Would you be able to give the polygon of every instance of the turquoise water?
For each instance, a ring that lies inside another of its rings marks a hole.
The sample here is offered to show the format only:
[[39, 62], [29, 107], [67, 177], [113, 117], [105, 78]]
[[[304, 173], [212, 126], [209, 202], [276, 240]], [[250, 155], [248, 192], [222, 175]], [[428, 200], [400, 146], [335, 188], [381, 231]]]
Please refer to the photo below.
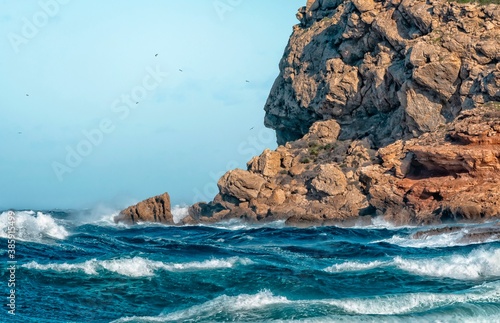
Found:
[[[159, 225], [117, 226], [108, 217], [96, 218], [89, 213], [39, 212], [15, 212], [17, 233], [16, 244], [16, 316], [9, 315], [5, 300], [0, 317], [1, 322], [307, 322], [500, 322], [500, 241], [477, 244], [464, 244], [460, 242], [462, 232], [424, 239], [411, 239], [411, 235], [422, 228], [394, 228], [384, 223], [364, 228], [327, 227], [303, 229], [284, 227], [283, 223], [273, 223], [261, 228], [232, 223], [211, 227], [204, 226], [172, 227]], [[9, 279], [6, 231], [7, 211], [0, 215], [2, 266], [0, 277], [5, 296], [9, 296], [7, 283]], [[464, 232], [471, 226], [464, 225]]]

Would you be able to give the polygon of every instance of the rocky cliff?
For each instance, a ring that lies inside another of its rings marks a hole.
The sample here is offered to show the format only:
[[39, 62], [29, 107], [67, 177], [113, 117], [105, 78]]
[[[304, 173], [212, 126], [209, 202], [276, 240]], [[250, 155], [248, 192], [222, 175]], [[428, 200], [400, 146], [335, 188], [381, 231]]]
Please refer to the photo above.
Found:
[[341, 126], [341, 140], [369, 137], [378, 148], [400, 139], [408, 139], [436, 129], [442, 124], [452, 121], [462, 110], [473, 108], [476, 104], [500, 99], [498, 91], [500, 67], [500, 34], [499, 30], [500, 10], [498, 5], [480, 6], [472, 4], [458, 4], [446, 1], [400, 0], [381, 1], [367, 0], [309, 0], [297, 15], [301, 23], [295, 27], [280, 65], [281, 72], [274, 85], [265, 107], [266, 113], [265, 124], [276, 130], [279, 144], [301, 138], [315, 121], [335, 118]]
[[246, 170], [233, 170], [224, 175], [218, 183], [219, 193], [212, 202], [193, 205], [183, 223], [215, 222], [237, 218], [253, 222], [283, 219], [290, 225], [333, 224], [341, 222], [368, 221], [370, 216], [381, 215], [397, 223], [431, 223], [459, 219], [477, 220], [500, 216], [500, 105], [495, 101], [500, 101], [500, 5], [459, 4], [442, 0], [314, 0], [310, 0], [297, 14], [300, 23], [296, 25], [280, 65], [280, 73], [272, 89], [265, 107], [265, 124], [276, 130], [279, 146], [275, 151], [267, 150], [250, 161]]

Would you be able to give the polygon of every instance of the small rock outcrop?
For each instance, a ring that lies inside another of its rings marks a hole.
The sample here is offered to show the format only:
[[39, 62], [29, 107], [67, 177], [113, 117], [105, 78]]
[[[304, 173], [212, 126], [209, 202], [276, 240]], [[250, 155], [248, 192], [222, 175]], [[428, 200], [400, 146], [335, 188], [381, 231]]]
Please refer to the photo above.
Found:
[[155, 222], [167, 224], [174, 224], [173, 217], [171, 210], [170, 197], [168, 193], [164, 193], [164, 194], [150, 198], [126, 209], [120, 212], [120, 214], [113, 220], [118, 223], [135, 224], [142, 222]]
[[484, 243], [489, 241], [498, 240], [500, 239], [500, 225], [493, 226], [487, 227], [467, 228], [465, 231], [463, 227], [455, 226], [449, 226], [427, 230], [419, 231], [412, 235], [412, 239], [427, 239], [434, 236], [442, 235], [447, 234], [447, 235], [454, 234], [459, 236], [458, 243], [463, 243], [467, 244], [476, 243]]

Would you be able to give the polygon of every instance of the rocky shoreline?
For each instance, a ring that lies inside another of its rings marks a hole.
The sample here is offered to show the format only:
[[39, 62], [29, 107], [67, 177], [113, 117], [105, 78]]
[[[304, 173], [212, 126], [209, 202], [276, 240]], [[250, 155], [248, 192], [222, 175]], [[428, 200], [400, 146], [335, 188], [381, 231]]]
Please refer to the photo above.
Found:
[[[310, 0], [297, 14], [300, 24], [296, 25], [280, 65], [280, 73], [267, 100], [265, 125], [276, 130], [279, 146], [275, 151], [267, 150], [247, 163], [247, 170], [231, 170], [218, 181], [219, 193], [212, 202], [200, 202], [190, 207], [188, 216], [178, 224], [212, 223], [237, 219], [251, 223], [285, 220], [287, 225], [300, 226], [369, 223], [372, 216], [380, 216], [395, 224], [431, 224], [464, 220], [478, 222], [500, 217], [500, 88], [500, 5], [459, 4], [441, 0], [314, 0]], [[123, 223], [154, 222], [174, 224], [167, 193], [123, 210], [115, 220]], [[475, 235], [499, 235], [499, 229]]]

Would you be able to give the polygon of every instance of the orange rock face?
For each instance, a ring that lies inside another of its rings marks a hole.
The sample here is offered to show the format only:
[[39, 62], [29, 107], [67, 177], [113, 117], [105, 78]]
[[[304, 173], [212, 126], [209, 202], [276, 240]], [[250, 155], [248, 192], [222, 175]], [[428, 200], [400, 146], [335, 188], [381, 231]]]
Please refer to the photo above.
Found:
[[168, 193], [164, 193], [164, 194], [148, 199], [126, 209], [120, 212], [120, 214], [115, 218], [115, 222], [130, 224], [135, 224], [141, 222], [155, 222], [169, 224], [174, 224], [173, 218], [171, 211], [170, 197]]
[[399, 223], [429, 223], [438, 222], [444, 219], [460, 219], [479, 220], [500, 216], [500, 117], [500, 112], [494, 106], [480, 108], [464, 112], [459, 118], [444, 129], [404, 142], [399, 142], [378, 151], [384, 164], [366, 167], [363, 171], [369, 186], [370, 203], [389, 220]]

